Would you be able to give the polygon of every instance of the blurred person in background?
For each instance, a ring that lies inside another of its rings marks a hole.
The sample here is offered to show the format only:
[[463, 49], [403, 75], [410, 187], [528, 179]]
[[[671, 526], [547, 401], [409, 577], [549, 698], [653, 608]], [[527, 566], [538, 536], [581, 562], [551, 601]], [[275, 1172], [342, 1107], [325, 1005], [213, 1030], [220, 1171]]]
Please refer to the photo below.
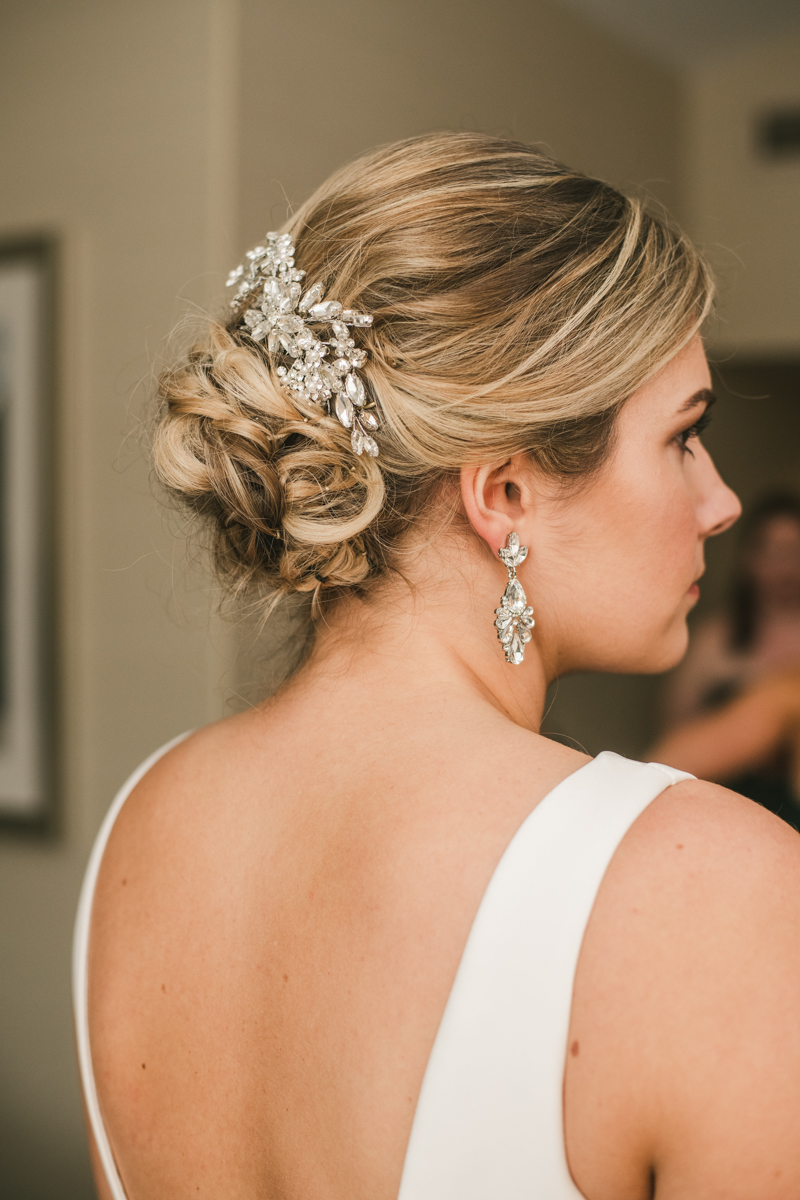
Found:
[[652, 751], [652, 758], [723, 783], [777, 813], [796, 828], [800, 828], [800, 518], [800, 498], [790, 492], [769, 494], [754, 505], [743, 520], [727, 606], [703, 620], [691, 637], [688, 655], [671, 679], [665, 697], [666, 733]]

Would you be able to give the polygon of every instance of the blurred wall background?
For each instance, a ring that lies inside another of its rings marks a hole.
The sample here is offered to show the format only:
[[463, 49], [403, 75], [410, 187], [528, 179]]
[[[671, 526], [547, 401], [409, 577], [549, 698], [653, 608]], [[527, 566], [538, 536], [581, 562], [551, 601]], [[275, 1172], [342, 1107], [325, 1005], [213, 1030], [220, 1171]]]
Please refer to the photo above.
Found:
[[[250, 668], [237, 631], [213, 616], [214, 592], [153, 500], [139, 438], [154, 366], [187, 303], [196, 310], [221, 303], [224, 272], [338, 164], [371, 145], [435, 128], [481, 129], [543, 143], [556, 157], [662, 201], [702, 240], [722, 247], [723, 317], [713, 336], [715, 350], [733, 366], [739, 358], [785, 362], [784, 409], [796, 413], [790, 363], [800, 356], [796, 159], [767, 166], [751, 152], [754, 109], [798, 98], [797, 41], [705, 48], [703, 61], [690, 60], [601, 0], [425, 0], [135, 0], [0, 0], [0, 236], [47, 231], [59, 239], [58, 442], [60, 663], [53, 673], [61, 708], [59, 828], [50, 840], [0, 834], [0, 1200], [68, 1200], [92, 1196], [71, 1040], [68, 948], [79, 882], [94, 832], [116, 788], [145, 755], [177, 732], [231, 711]], [[564, 680], [551, 715], [554, 725], [579, 740], [635, 753], [647, 736], [656, 696], [652, 680]], [[720, 450], [753, 490], [774, 454], [771, 425], [757, 454], [749, 428], [767, 429], [757, 401], [735, 399], [736, 422], [720, 434]], [[785, 444], [781, 470], [796, 478], [796, 451]]]
[[232, 250], [235, 25], [224, 5], [159, 0], [66, 2], [27, 0], [0, 4], [0, 237], [43, 231], [58, 239], [58, 476], [60, 661], [51, 681], [59, 690], [61, 718], [59, 828], [48, 841], [5, 834], [0, 841], [0, 1197], [7, 1198], [92, 1196], [74, 1064], [68, 984], [71, 929], [79, 881], [93, 834], [118, 784], [147, 752], [173, 734], [218, 715], [221, 668], [215, 660], [204, 593], [183, 566], [181, 548], [166, 535], [149, 489], [148, 468], [136, 449], [142, 395], [147, 389], [152, 358], [184, 306], [180, 296], [199, 302], [217, 292], [219, 275]]

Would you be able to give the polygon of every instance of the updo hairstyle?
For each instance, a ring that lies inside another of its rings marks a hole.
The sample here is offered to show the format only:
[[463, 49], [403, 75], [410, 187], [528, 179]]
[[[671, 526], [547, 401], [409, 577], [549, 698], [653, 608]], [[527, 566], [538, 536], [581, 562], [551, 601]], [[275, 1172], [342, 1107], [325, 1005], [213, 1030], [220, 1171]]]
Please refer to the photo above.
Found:
[[274, 594], [311, 593], [316, 606], [353, 589], [364, 594], [399, 566], [404, 539], [448, 479], [467, 464], [499, 463], [522, 451], [551, 476], [578, 483], [599, 468], [613, 445], [614, 420], [622, 404], [690, 340], [708, 313], [713, 291], [707, 267], [689, 242], [664, 219], [608, 185], [561, 166], [527, 145], [476, 134], [441, 134], [413, 138], [366, 155], [333, 175], [284, 226], [296, 245], [296, 265], [342, 304], [374, 315], [374, 326], [357, 334], [369, 357], [360, 374], [381, 416], [378, 459], [354, 454], [349, 433], [333, 416], [315, 415], [282, 389], [276, 368], [285, 360], [240, 330], [242, 312], [210, 325], [206, 336], [159, 382], [163, 407], [154, 442], [156, 472], [164, 486], [211, 526], [216, 566], [236, 588], [258, 583]]

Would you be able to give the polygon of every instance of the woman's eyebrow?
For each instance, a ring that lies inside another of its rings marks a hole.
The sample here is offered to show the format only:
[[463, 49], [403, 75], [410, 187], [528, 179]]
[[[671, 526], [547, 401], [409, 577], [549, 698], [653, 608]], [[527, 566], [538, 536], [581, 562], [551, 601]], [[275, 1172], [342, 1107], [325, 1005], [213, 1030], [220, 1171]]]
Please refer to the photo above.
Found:
[[687, 399], [679, 409], [680, 414], [686, 412], [701, 404], [705, 404], [708, 407], [715, 403], [717, 398], [715, 393], [710, 388], [703, 388], [696, 392]]

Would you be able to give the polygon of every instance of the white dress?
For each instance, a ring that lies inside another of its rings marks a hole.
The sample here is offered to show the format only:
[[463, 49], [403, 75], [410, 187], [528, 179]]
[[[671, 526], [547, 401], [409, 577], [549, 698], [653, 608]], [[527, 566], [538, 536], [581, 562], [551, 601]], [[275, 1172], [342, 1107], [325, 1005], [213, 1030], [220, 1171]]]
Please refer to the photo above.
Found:
[[[664, 788], [691, 776], [663, 765], [642, 764], [606, 751], [557, 785], [523, 822], [497, 865], [475, 917], [426, 1070], [405, 1160], [398, 1200], [580, 1200], [581, 1194], [570, 1176], [565, 1153], [562, 1095], [573, 982], [582, 939], [601, 882], [615, 850], [634, 820]], [[113, 1200], [127, 1200], [100, 1114], [92, 1068], [87, 1009], [88, 944], [92, 901], [101, 860], [112, 826], [127, 796], [159, 757], [182, 739], [178, 738], [147, 759], [119, 792], [98, 834], [85, 876], [76, 922], [73, 961], [74, 1004], [80, 1069], [88, 1114]]]

